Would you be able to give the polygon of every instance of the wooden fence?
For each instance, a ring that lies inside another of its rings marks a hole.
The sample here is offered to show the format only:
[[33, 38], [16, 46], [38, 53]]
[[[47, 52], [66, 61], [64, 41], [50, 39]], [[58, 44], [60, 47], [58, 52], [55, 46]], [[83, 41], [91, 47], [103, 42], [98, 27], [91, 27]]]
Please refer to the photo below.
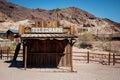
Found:
[[3, 59], [3, 57], [7, 57], [8, 60], [9, 54], [9, 49], [11, 48], [7, 47], [1, 47], [0, 50], [0, 58]]
[[88, 62], [86, 63], [95, 62], [100, 63], [104, 65], [111, 65], [109, 64], [113, 63], [113, 65], [118, 64], [120, 64], [120, 54], [116, 54], [108, 53], [109, 54], [103, 53], [94, 53], [87, 51], [89, 52], [73, 52], [73, 60], [77, 60], [83, 62]]
[[[12, 50], [8, 47], [0, 47], [0, 58], [2, 59], [6, 58], [4, 59], [12, 59], [14, 55], [15, 50]], [[20, 50], [20, 52], [18, 56], [19, 57], [23, 57], [22, 54], [22, 50]]]
[[118, 64], [120, 64], [120, 54], [113, 54], [113, 65]]
[[[113, 65], [118, 64], [120, 64], [120, 54], [114, 54], [110, 53], [106, 54], [102, 53], [94, 53], [87, 51], [89, 52], [73, 52], [73, 60], [77, 60], [83, 62], [88, 62], [86, 63], [95, 62], [100, 63], [104, 65], [110, 65], [112, 62]], [[12, 59], [14, 54], [14, 50], [10, 50], [10, 48], [8, 47], [1, 47], [0, 50], [0, 58], [3, 59], [3, 58], [8, 59]], [[23, 57], [23, 56], [22, 53], [23, 55], [22, 51], [23, 50], [21, 50], [18, 56], [19, 57]]]

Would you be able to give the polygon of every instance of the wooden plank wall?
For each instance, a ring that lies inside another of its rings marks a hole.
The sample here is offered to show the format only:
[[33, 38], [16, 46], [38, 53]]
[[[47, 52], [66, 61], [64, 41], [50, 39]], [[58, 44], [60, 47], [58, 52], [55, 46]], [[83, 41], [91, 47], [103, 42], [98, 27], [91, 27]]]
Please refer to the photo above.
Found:
[[64, 67], [69, 66], [69, 68], [71, 64], [70, 59], [70, 55], [71, 57], [70, 52], [70, 45], [68, 43], [67, 45], [64, 52], [65, 55], [61, 58], [61, 60], [59, 64], [59, 66], [63, 66]]
[[33, 66], [37, 65], [38, 67], [38, 65], [41, 66], [47, 66], [45, 67], [49, 66], [47, 67], [54, 66], [54, 67], [61, 66], [70, 66], [70, 49], [69, 51], [70, 47], [69, 49], [70, 45], [69, 46], [68, 41], [67, 39], [63, 40], [42, 40], [30, 39], [32, 40], [28, 40], [27, 43], [28, 48], [27, 63], [28, 65]]

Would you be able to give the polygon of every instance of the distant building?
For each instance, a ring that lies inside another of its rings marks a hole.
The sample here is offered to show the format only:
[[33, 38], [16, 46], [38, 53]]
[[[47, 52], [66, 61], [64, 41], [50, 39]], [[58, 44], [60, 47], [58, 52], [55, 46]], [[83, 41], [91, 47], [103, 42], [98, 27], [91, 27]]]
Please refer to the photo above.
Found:
[[7, 36], [5, 31], [0, 31], [0, 38], [7, 38]]
[[13, 42], [14, 38], [14, 35], [17, 34], [18, 34], [18, 30], [14, 29], [9, 29], [6, 33], [8, 39], [12, 40]]

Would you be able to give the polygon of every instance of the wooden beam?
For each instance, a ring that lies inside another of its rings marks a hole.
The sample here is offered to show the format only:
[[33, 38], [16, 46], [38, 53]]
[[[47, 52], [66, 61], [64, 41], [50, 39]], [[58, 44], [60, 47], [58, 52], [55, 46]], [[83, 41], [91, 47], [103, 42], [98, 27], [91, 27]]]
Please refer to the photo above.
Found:
[[73, 61], [72, 58], [73, 60], [72, 53], [72, 45], [73, 47], [72, 43], [72, 39], [70, 39], [70, 60], [71, 68], [71, 72], [73, 72]]
[[109, 51], [108, 60], [108, 65], [110, 65], [111, 59], [111, 55]]
[[25, 55], [24, 66], [24, 70], [26, 70], [27, 66], [27, 45], [25, 45]]
[[113, 65], [115, 65], [115, 54], [113, 52]]
[[89, 50], [87, 53], [87, 63], [89, 63]]

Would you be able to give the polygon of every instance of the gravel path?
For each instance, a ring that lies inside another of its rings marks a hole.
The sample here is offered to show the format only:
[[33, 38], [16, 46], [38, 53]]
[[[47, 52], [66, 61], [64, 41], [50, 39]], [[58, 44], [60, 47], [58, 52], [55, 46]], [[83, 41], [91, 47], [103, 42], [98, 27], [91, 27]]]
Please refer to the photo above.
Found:
[[76, 71], [77, 69], [77, 72], [49, 72], [43, 71], [41, 72], [39, 68], [35, 69], [27, 69], [26, 72], [23, 68], [9, 67], [10, 63], [5, 63], [4, 60], [0, 60], [0, 80], [120, 80], [120, 65], [111, 66], [92, 63], [89, 64], [85, 63], [81, 63], [78, 61], [74, 61], [74, 67]]

